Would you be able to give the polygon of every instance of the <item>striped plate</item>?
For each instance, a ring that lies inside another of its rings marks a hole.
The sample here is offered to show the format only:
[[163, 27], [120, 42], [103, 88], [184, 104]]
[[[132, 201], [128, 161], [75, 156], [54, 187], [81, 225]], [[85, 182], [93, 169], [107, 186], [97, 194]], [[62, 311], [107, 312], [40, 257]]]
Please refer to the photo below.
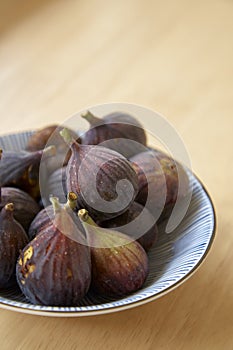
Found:
[[[150, 272], [146, 282], [141, 290], [127, 297], [114, 301], [89, 295], [76, 307], [53, 307], [30, 304], [24, 297], [18, 289], [0, 290], [0, 307], [26, 313], [49, 316], [70, 317], [85, 316], [101, 314], [118, 311], [134, 307], [156, 299], [177, 287], [193, 274], [203, 261], [208, 253], [213, 242], [215, 234], [215, 227], [216, 223], [213, 205], [209, 196], [203, 185], [191, 172], [189, 175], [193, 185], [193, 192], [192, 199], [187, 214], [177, 229], [171, 234], [160, 235], [158, 243], [150, 250], [149, 255]], [[0, 137], [0, 148], [8, 150], [15, 150], [24, 149], [28, 139], [33, 132], [29, 131], [16, 134], [12, 134]]]

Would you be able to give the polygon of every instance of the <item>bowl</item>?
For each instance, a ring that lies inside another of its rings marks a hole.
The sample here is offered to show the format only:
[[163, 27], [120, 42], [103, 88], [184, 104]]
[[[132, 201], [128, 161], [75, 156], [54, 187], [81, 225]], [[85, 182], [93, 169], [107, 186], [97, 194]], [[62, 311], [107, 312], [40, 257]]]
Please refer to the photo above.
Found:
[[[103, 297], [86, 296], [79, 305], [72, 307], [59, 307], [36, 305], [30, 304], [22, 294], [19, 289], [15, 287], [7, 290], [0, 289], [0, 307], [20, 312], [38, 315], [66, 317], [88, 316], [120, 311], [138, 306], [152, 301], [160, 297], [173, 290], [187, 280], [198, 268], [205, 259], [212, 245], [215, 235], [216, 221], [214, 208], [210, 196], [199, 179], [189, 171], [188, 175], [193, 185], [192, 199], [187, 212], [180, 225], [170, 234], [166, 234], [160, 235], [157, 243], [148, 253], [150, 270], [149, 275], [142, 289], [126, 297], [113, 301]], [[20, 133], [7, 135], [0, 137], [0, 148], [8, 150], [24, 150], [28, 140], [33, 131], [26, 131]]]

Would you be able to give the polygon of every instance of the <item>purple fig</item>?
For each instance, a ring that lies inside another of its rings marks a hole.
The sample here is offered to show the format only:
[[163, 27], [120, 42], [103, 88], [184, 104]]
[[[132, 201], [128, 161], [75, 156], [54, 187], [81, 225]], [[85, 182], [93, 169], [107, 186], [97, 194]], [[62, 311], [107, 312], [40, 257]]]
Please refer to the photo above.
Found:
[[50, 146], [42, 151], [29, 152], [25, 151], [4, 151], [0, 150], [0, 187], [4, 186], [13, 185], [17, 186], [17, 183], [25, 173], [29, 167], [40, 164], [42, 156], [46, 159], [50, 157], [54, 156], [56, 151], [54, 146]]
[[[70, 157], [71, 152], [68, 149], [66, 144], [60, 134], [60, 131], [64, 128], [58, 125], [50, 125], [45, 127], [34, 132], [30, 138], [27, 145], [27, 151], [34, 152], [39, 150], [43, 150], [44, 148], [52, 145], [56, 147], [57, 152], [56, 153], [56, 157], [51, 158], [46, 161], [47, 170], [50, 174], [58, 168], [64, 165], [66, 165]], [[73, 130], [69, 130], [73, 137], [76, 139], [78, 136]]]
[[52, 173], [49, 177], [48, 179], [47, 190], [46, 192], [50, 195], [52, 195], [58, 197], [60, 202], [64, 203], [66, 200], [67, 193], [66, 184], [66, 166], [59, 168]]
[[[189, 182], [187, 174], [182, 165], [161, 151], [157, 150], [151, 150], [137, 154], [129, 160], [133, 163], [133, 166], [138, 175], [139, 187], [139, 191], [135, 200], [141, 204], [146, 206], [151, 212], [153, 214], [162, 204], [163, 197], [165, 196], [165, 203], [159, 220], [161, 221], [169, 216], [176, 202], [178, 193], [178, 186], [180, 181], [181, 186], [179, 196], [179, 198], [183, 198], [187, 195], [189, 188]], [[147, 203], [148, 195], [148, 188], [150, 188], [150, 201]], [[179, 174], [180, 178], [178, 178], [178, 167], [179, 169]]]
[[[88, 145], [101, 145], [116, 151], [128, 158], [144, 150], [147, 143], [146, 134], [142, 126], [137, 119], [130, 115], [126, 113], [120, 112], [115, 112], [107, 115], [101, 119], [95, 116], [89, 111], [88, 111], [81, 116], [88, 121], [90, 125], [90, 129], [82, 135], [82, 143]], [[136, 142], [129, 142], [134, 141]]]
[[157, 240], [158, 236], [158, 228], [154, 218], [152, 214], [145, 208], [137, 202], [133, 202], [127, 211], [115, 218], [104, 221], [99, 223], [100, 227], [109, 228], [126, 234], [132, 238], [138, 241], [147, 252], [153, 246]]
[[92, 272], [92, 279], [91, 290], [95, 293], [115, 298], [118, 297], [122, 297], [136, 291], [142, 287], [148, 274], [148, 258], [146, 252], [139, 243], [130, 239], [127, 235], [111, 230], [98, 227], [90, 217], [85, 209], [81, 209], [78, 213], [84, 227], [89, 245], [91, 250]]
[[[54, 306], [76, 306], [88, 291], [91, 280], [91, 265], [90, 250], [83, 235], [77, 228], [69, 214], [59, 203], [58, 199], [54, 197], [51, 199], [54, 210], [54, 217], [53, 224], [46, 228], [27, 245], [21, 253], [17, 263], [16, 269], [17, 281], [23, 293], [31, 303]], [[80, 241], [78, 242], [68, 237], [74, 236]]]
[[6, 288], [16, 283], [15, 268], [18, 257], [21, 249], [25, 247], [28, 242], [27, 236], [22, 226], [14, 219], [13, 215], [14, 207], [13, 203], [7, 203], [0, 213], [0, 288]]
[[[53, 205], [49, 205], [38, 213], [32, 222], [29, 228], [28, 235], [30, 239], [32, 239], [36, 236], [42, 231], [49, 226], [53, 224], [53, 222], [55, 215]], [[67, 196], [67, 201], [64, 207], [71, 215], [71, 211], [77, 208], [77, 196], [74, 192], [69, 192]], [[82, 226], [76, 215], [74, 213], [78, 228], [82, 231]]]
[[118, 153], [104, 147], [97, 146], [79, 145], [70, 135], [65, 128], [61, 133], [64, 138], [71, 148], [72, 152], [71, 157], [68, 163], [66, 175], [67, 181], [67, 191], [78, 193], [78, 201], [79, 207], [88, 209], [91, 215], [95, 218], [100, 220], [115, 217], [127, 210], [130, 205], [134, 200], [137, 194], [138, 189], [137, 182], [137, 175], [129, 161]]
[[2, 209], [7, 203], [12, 202], [14, 205], [14, 217], [23, 227], [26, 231], [27, 231], [32, 221], [37, 214], [40, 210], [39, 206], [31, 196], [25, 192], [21, 190], [16, 188], [7, 187], [4, 187], [0, 188], [0, 209]]

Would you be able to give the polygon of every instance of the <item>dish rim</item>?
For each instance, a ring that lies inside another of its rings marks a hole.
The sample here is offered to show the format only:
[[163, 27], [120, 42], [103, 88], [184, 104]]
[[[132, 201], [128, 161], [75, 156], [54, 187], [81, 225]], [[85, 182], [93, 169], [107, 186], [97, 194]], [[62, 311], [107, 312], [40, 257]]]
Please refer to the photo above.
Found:
[[[94, 316], [106, 314], [123, 311], [129, 309], [143, 305], [153, 301], [167, 294], [180, 286], [191, 277], [200, 267], [205, 260], [211, 249], [213, 245], [214, 241], [216, 237], [217, 221], [216, 216], [216, 210], [211, 197], [208, 191], [203, 183], [196, 174], [192, 173], [192, 175], [198, 182], [205, 194], [209, 201], [213, 216], [213, 227], [209, 241], [205, 251], [199, 261], [193, 267], [188, 273], [179, 280], [170, 286], [159, 292], [154, 295], [146, 297], [140, 300], [133, 301], [125, 305], [111, 306], [104, 308], [105, 309], [78, 311], [68, 311], [44, 310], [30, 309], [23, 307], [19, 305], [15, 306], [0, 301], [0, 308], [6, 310], [27, 314], [38, 316], [61, 317], [77, 317]], [[27, 133], [34, 132], [31, 130], [26, 130], [21, 132], [2, 135], [0, 137], [18, 135], [23, 133]]]

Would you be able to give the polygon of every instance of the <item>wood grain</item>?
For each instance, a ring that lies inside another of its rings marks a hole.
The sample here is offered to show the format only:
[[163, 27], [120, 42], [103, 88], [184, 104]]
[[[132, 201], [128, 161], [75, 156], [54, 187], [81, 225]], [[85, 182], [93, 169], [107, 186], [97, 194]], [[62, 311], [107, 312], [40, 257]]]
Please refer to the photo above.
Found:
[[31, 1], [1, 0], [0, 5], [0, 134], [39, 127], [49, 123], [62, 122], [69, 116], [82, 109], [96, 104], [115, 101], [136, 103], [158, 111], [167, 117], [181, 135], [189, 151], [194, 171], [203, 181], [212, 195], [216, 206], [218, 219], [217, 237], [208, 258], [195, 275], [179, 288], [158, 300], [140, 307], [123, 312], [96, 317], [64, 319], [38, 317], [0, 310], [0, 325], [1, 349], [82, 349], [205, 350], [231, 350], [233, 346], [233, 278], [232, 270], [233, 248], [232, 200], [233, 196], [232, 182], [233, 174], [232, 158], [233, 106], [233, 20], [233, 2], [229, 0], [198, 0], [193, 2], [181, 0], [169, 1], [165, 0], [85, 1], [81, 0]]

